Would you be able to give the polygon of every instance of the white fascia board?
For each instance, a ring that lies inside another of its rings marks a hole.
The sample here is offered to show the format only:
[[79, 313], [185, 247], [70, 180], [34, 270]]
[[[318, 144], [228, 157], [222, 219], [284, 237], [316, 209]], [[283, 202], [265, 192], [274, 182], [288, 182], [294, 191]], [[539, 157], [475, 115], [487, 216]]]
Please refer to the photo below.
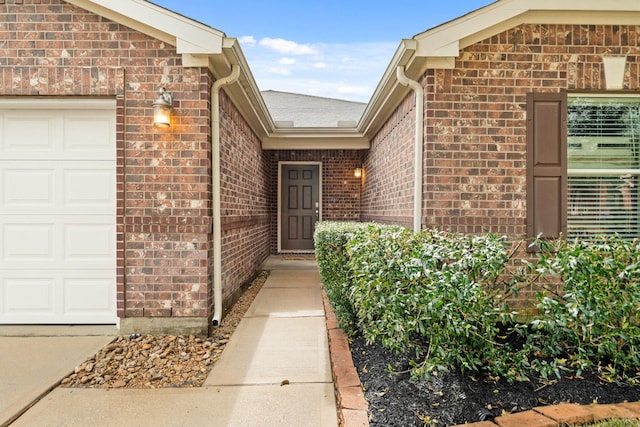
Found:
[[531, 24], [553, 24], [576, 25], [638, 25], [640, 13], [640, 0], [638, 4], [639, 9], [634, 11], [630, 10], [620, 11], [611, 10], [603, 11], [533, 11], [528, 13], [523, 17], [524, 23]]
[[[181, 54], [200, 55], [206, 55], [217, 54], [221, 53], [222, 45], [222, 38], [213, 37], [208, 41], [206, 46], [203, 45], [203, 43], [193, 43], [192, 41], [181, 38], [176, 38], [176, 49], [177, 53]], [[216, 52], [212, 52], [212, 46], [215, 45]]]
[[455, 69], [455, 62], [458, 55], [454, 56], [446, 57], [427, 57], [426, 62], [426, 69]]
[[433, 46], [429, 46], [424, 43], [419, 43], [416, 52], [416, 56], [427, 57], [431, 56], [444, 57], [455, 57], [459, 55], [459, 40], [454, 40], [454, 41], [446, 45], [437, 48]]
[[510, 7], [500, 7], [503, 0], [497, 4], [495, 3], [450, 22], [415, 36], [415, 38], [418, 42], [417, 55], [425, 57], [457, 57], [459, 54], [460, 44], [460, 40], [469, 37], [478, 32], [496, 25], [502, 22], [507, 21], [527, 11], [526, 10]]
[[[370, 100], [367, 104], [358, 124], [357, 129], [364, 134], [371, 135], [377, 130], [371, 128], [375, 123], [382, 109], [399, 100], [404, 94], [397, 94], [399, 86], [397, 82], [396, 72], [397, 66], [406, 66], [414, 59], [417, 46], [416, 40], [412, 39], [403, 39], [397, 49], [390, 63], [387, 67]], [[400, 91], [407, 91], [407, 87], [401, 87]]]
[[605, 12], [616, 11], [640, 11], [640, 3], [636, 0], [615, 0], [611, 1], [595, 0], [512, 0], [513, 4], [531, 11], [538, 11], [542, 10], [555, 11], [571, 11], [575, 12], [580, 11]]
[[210, 60], [210, 56], [206, 55], [182, 54], [182, 63], [183, 67], [211, 67]]
[[145, 0], [65, 0], [69, 3], [107, 18], [175, 46], [178, 54], [220, 54], [222, 50], [223, 32], [156, 5]]
[[[259, 138], [265, 136], [275, 129], [275, 124], [267, 107], [239, 43], [237, 39], [233, 38], [225, 38], [223, 42], [223, 55], [212, 57], [212, 71], [217, 79], [229, 74], [230, 70], [226, 70], [227, 66], [236, 66], [240, 68], [240, 75], [237, 83], [228, 87], [224, 87], [224, 89], [232, 99]], [[223, 75], [219, 75], [218, 72], [223, 72]]]
[[454, 20], [419, 34], [414, 37], [418, 42], [416, 56], [430, 57], [457, 57], [459, 52], [454, 52], [457, 43], [459, 50], [512, 27], [525, 23], [552, 23], [575, 24], [585, 23], [594, 24], [636, 24], [640, 10], [640, 0], [617, 0], [613, 1], [589, 0], [500, 0]]

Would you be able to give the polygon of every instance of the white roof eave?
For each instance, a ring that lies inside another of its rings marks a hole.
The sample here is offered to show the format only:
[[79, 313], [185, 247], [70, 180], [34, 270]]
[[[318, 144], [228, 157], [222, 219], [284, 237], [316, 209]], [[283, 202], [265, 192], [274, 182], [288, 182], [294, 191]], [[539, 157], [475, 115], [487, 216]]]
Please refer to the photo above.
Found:
[[222, 45], [225, 34], [220, 31], [159, 6], [145, 0], [66, 0], [68, 3], [110, 19], [116, 22], [175, 46], [178, 54], [199, 55], [213, 55], [222, 53]]
[[262, 148], [266, 150], [299, 149], [317, 150], [326, 149], [340, 149], [361, 150], [370, 149], [370, 140], [354, 129], [350, 131], [341, 129], [321, 128], [307, 128], [305, 129], [289, 129], [291, 130], [280, 129], [263, 138], [262, 144]]
[[457, 51], [515, 26], [527, 23], [597, 24], [598, 23], [609, 24], [613, 22], [620, 24], [637, 24], [638, 13], [640, 13], [640, 0], [618, 0], [614, 1], [592, 0], [500, 0], [461, 17], [421, 33], [413, 38], [419, 43], [415, 55], [426, 57], [458, 57]]
[[66, 0], [70, 4], [104, 17], [166, 43], [175, 46], [177, 53], [182, 55], [184, 67], [208, 67], [216, 79], [222, 78], [230, 74], [232, 66], [240, 68], [240, 75], [236, 83], [222, 87], [249, 125], [263, 143], [265, 149], [303, 148], [314, 149], [330, 149], [341, 148], [362, 149], [370, 147], [368, 140], [355, 130], [316, 128], [290, 130], [277, 128], [268, 110], [237, 39], [228, 37], [220, 31], [145, 0]]
[[636, 25], [640, 20], [640, 0], [617, 0], [613, 1], [592, 0], [498, 0], [493, 3], [403, 41], [387, 68], [368, 105], [358, 126], [358, 130], [371, 139], [410, 90], [397, 82], [396, 72], [397, 66], [404, 66], [407, 76], [412, 79], [419, 79], [427, 69], [453, 69], [462, 49], [521, 24], [552, 24], [556, 23], [569, 24], [603, 24]]
[[223, 78], [231, 73], [231, 66], [240, 67], [240, 74], [237, 83], [223, 87], [251, 128], [261, 140], [275, 130], [275, 123], [268, 109], [238, 41], [236, 38], [225, 38], [223, 42], [222, 55], [210, 56], [210, 67], [216, 79]]
[[409, 88], [399, 84], [396, 77], [396, 70], [398, 66], [403, 66], [412, 69], [411, 75], [413, 75], [413, 61], [416, 57], [417, 42], [413, 39], [403, 39], [397, 49], [390, 63], [387, 67], [380, 82], [376, 88], [357, 126], [358, 131], [370, 139], [375, 134], [381, 125], [379, 118], [386, 117], [396, 108], [397, 104], [408, 93]]

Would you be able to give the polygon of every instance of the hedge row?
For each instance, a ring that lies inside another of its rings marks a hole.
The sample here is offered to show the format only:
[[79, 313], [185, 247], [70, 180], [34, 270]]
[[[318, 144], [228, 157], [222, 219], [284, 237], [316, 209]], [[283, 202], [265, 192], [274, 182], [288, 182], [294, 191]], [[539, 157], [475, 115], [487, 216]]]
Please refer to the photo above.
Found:
[[[523, 260], [524, 269], [517, 274], [507, 271], [512, 252], [504, 237], [490, 234], [471, 235], [432, 230], [414, 233], [402, 227], [360, 223], [340, 223], [324, 222], [317, 225], [315, 239], [319, 269], [329, 298], [342, 328], [351, 334], [360, 333], [370, 342], [379, 341], [387, 348], [400, 352], [414, 351], [413, 375], [429, 376], [444, 368], [478, 372], [483, 371], [512, 380], [525, 380], [532, 375], [559, 376], [563, 370], [579, 372], [596, 364], [606, 369], [612, 377], [633, 381], [640, 362], [638, 348], [640, 332], [636, 326], [637, 307], [640, 300], [640, 286], [635, 286], [640, 278], [640, 249], [636, 243], [611, 238], [600, 245], [562, 242], [532, 242], [544, 249], [535, 263]], [[533, 279], [540, 280], [545, 277], [557, 277], [563, 281], [565, 288], [562, 295], [550, 295], [542, 290], [538, 295], [539, 316], [527, 323], [519, 323], [505, 302], [505, 297]]]

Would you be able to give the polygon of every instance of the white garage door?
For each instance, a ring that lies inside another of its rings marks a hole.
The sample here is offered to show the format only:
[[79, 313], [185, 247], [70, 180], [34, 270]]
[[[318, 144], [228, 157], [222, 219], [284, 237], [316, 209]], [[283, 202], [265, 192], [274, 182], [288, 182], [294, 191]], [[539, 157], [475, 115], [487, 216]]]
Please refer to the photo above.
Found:
[[1, 100], [0, 106], [0, 324], [92, 324], [116, 322], [116, 192], [115, 100], [95, 100], [57, 99], [48, 101], [38, 100]]

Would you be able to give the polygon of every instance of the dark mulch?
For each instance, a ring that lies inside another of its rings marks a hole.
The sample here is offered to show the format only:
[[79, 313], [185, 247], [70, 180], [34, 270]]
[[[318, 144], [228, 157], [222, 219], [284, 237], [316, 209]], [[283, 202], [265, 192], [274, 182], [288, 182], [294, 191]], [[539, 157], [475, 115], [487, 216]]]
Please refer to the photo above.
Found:
[[[412, 382], [406, 372], [409, 366], [408, 355], [396, 355], [376, 344], [368, 346], [362, 338], [353, 338], [351, 345], [353, 360], [365, 390], [365, 397], [369, 403], [370, 425], [374, 427], [438, 425], [448, 426], [491, 419], [502, 414], [524, 411], [535, 407], [569, 402], [582, 404], [599, 403], [615, 403], [640, 400], [640, 388], [623, 384], [605, 383], [598, 379], [597, 372], [583, 373], [582, 378], [566, 377], [559, 381], [546, 382], [534, 381], [509, 384], [505, 381], [495, 382], [486, 377], [465, 375], [457, 373], [444, 373], [429, 381]], [[388, 372], [389, 365], [397, 372], [405, 373], [393, 374]]]

